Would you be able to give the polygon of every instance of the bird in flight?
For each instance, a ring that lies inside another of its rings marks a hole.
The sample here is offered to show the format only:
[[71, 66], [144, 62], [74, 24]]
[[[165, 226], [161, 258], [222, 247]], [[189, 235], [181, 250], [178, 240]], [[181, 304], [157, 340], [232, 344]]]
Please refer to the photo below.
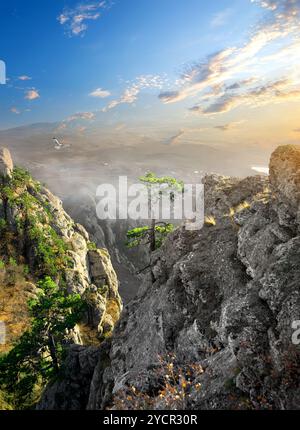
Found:
[[52, 139], [55, 146], [55, 149], [60, 150], [63, 146], [64, 145], [60, 142], [59, 141], [56, 137], [53, 137]]

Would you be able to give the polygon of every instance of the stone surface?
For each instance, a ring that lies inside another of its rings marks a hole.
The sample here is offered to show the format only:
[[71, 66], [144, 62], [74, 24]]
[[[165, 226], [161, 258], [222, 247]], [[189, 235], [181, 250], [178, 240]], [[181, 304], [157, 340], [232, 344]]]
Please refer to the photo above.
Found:
[[271, 156], [270, 165], [270, 184], [273, 194], [274, 201], [273, 206], [277, 212], [280, 224], [289, 227], [293, 226], [299, 229], [300, 219], [300, 213], [299, 209], [300, 205], [300, 147], [295, 145], [279, 146]]
[[4, 148], [0, 148], [0, 177], [11, 177], [11, 175], [13, 168], [13, 163], [10, 152], [8, 149]]
[[77, 345], [72, 345], [69, 349], [64, 368], [64, 380], [59, 380], [48, 386], [47, 390], [44, 393], [37, 407], [38, 410], [48, 409], [55, 410], [80, 410], [87, 402], [89, 397], [90, 385], [94, 371], [100, 356], [99, 347], [84, 347]]

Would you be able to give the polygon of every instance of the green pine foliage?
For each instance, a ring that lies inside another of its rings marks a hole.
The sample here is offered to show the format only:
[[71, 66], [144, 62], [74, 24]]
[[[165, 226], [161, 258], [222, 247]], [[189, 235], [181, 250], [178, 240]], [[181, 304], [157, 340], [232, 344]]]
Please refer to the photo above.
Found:
[[[133, 248], [140, 245], [148, 242], [148, 237], [150, 233], [150, 229], [147, 225], [142, 227], [138, 227], [128, 231], [127, 236], [126, 246], [129, 248]], [[174, 225], [170, 223], [167, 223], [163, 225], [155, 225], [155, 241], [156, 249], [160, 248], [168, 234], [174, 231]]]
[[[174, 230], [174, 224], [162, 222], [158, 220], [152, 220], [151, 225], [147, 226], [143, 226], [132, 229], [127, 232], [127, 239], [126, 244], [128, 248], [133, 248], [142, 244], [150, 246], [150, 253], [159, 248], [163, 243], [168, 234]], [[163, 194], [169, 195], [170, 201], [174, 200], [175, 193], [183, 193], [184, 187], [184, 182], [169, 176], [158, 177], [154, 172], [149, 172], [139, 178], [140, 182], [146, 185], [149, 191], [151, 191], [151, 200], [148, 194], [148, 205], [150, 208], [153, 203], [158, 201]], [[157, 185], [159, 188], [152, 187]]]
[[39, 292], [36, 298], [30, 300], [28, 304], [32, 321], [30, 330], [26, 331], [17, 342], [12, 350], [0, 357], [0, 388], [10, 396], [10, 403], [16, 408], [30, 407], [35, 400], [35, 395], [38, 391], [38, 386], [43, 386], [50, 380], [58, 375], [64, 359], [66, 333], [73, 329], [82, 316], [86, 306], [79, 294], [68, 294], [48, 276], [38, 283]]

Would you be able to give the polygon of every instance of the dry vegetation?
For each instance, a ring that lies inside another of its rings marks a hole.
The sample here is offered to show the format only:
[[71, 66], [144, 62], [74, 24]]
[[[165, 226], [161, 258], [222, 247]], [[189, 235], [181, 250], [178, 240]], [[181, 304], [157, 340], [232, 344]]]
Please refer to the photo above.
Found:
[[157, 382], [157, 387], [149, 392], [145, 392], [139, 391], [136, 387], [132, 386], [120, 391], [114, 396], [112, 410], [183, 410], [189, 409], [188, 403], [192, 393], [201, 389], [201, 385], [198, 378], [205, 372], [199, 363], [183, 364], [177, 362], [177, 358], [174, 354], [170, 354], [165, 357], [159, 357], [159, 365], [156, 370], [154, 375]]
[[0, 259], [0, 321], [5, 322], [6, 332], [5, 344], [0, 345], [0, 353], [6, 352], [11, 348], [13, 344], [24, 332], [30, 326], [30, 322], [27, 303], [29, 298], [34, 294], [36, 288], [32, 281], [27, 273], [27, 267], [21, 264], [17, 264], [11, 257], [7, 263]]

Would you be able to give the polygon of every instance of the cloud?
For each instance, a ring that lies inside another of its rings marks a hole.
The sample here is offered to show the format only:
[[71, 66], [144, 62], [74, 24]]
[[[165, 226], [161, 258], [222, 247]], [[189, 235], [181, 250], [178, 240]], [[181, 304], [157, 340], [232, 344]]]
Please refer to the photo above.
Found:
[[214, 128], [220, 131], [222, 131], [224, 132], [232, 130], [238, 128], [239, 125], [245, 122], [244, 120], [240, 120], [242, 121], [238, 121], [216, 126]]
[[293, 130], [295, 133], [300, 133], [300, 128], [297, 128]]
[[275, 12], [275, 16], [277, 19], [278, 15], [280, 18], [284, 17], [293, 19], [297, 14], [299, 15], [300, 8], [300, 4], [299, 0], [251, 0], [252, 3], [256, 3], [261, 6], [261, 7], [269, 10], [273, 12]]
[[250, 78], [238, 81], [236, 81], [230, 84], [225, 87], [226, 90], [237, 90], [245, 87], [256, 82], [257, 80], [257, 78], [256, 77], [252, 77]]
[[91, 112], [80, 112], [71, 116], [66, 119], [66, 122], [71, 122], [77, 120], [85, 120], [90, 121], [95, 119], [95, 113]]
[[162, 78], [158, 75], [142, 75], [137, 77], [134, 82], [127, 87], [119, 99], [113, 100], [101, 111], [106, 112], [116, 107], [121, 104], [133, 104], [137, 100], [138, 96], [142, 90], [147, 89], [156, 88], [161, 89], [163, 84]]
[[21, 113], [19, 109], [15, 107], [13, 107], [9, 110], [13, 113], [16, 114], [20, 114]]
[[105, 90], [102, 89], [102, 88], [98, 88], [96, 89], [89, 94], [90, 96], [100, 98], [105, 98], [110, 96], [112, 94], [109, 91]]
[[214, 28], [223, 26], [228, 23], [229, 18], [232, 16], [233, 12], [233, 10], [229, 8], [228, 8], [214, 15], [212, 20], [211, 23], [211, 27], [213, 27]]
[[103, 1], [92, 2], [85, 4], [78, 4], [73, 8], [65, 8], [63, 12], [59, 15], [57, 19], [60, 24], [65, 27], [66, 31], [69, 36], [73, 36], [84, 35], [85, 31], [87, 30], [89, 21], [94, 21], [98, 20], [101, 16], [101, 11], [110, 7], [110, 1], [105, 0]]
[[25, 95], [25, 99], [30, 100], [34, 100], [40, 98], [40, 95], [38, 90], [32, 89], [30, 90], [28, 90]]
[[18, 77], [18, 80], [25, 81], [31, 80], [32, 78], [26, 75], [22, 75]]
[[296, 101], [300, 99], [300, 89], [294, 88], [293, 83], [288, 79], [281, 79], [274, 82], [271, 82], [252, 89], [247, 90], [240, 94], [226, 93], [211, 104], [207, 106], [195, 105], [190, 111], [202, 114], [216, 114], [228, 112], [233, 109], [241, 105], [245, 104], [249, 106], [259, 106], [274, 103], [283, 102], [288, 100], [292, 101]]
[[180, 92], [178, 91], [167, 91], [159, 94], [159, 99], [165, 103], [171, 103], [180, 100], [181, 96]]
[[[201, 103], [195, 104], [190, 110], [194, 112], [209, 113], [218, 113], [227, 112], [239, 104], [262, 101], [263, 96], [270, 96], [278, 102], [288, 98], [292, 100], [298, 98], [297, 90], [272, 94], [272, 88], [252, 87], [259, 82], [263, 82], [267, 80], [272, 72], [278, 74], [278, 70], [286, 65], [284, 73], [288, 76], [293, 65], [296, 70], [300, 55], [300, 39], [299, 35], [300, 13], [300, 0], [250, 0], [266, 10], [263, 18], [252, 30], [247, 42], [241, 46], [226, 47], [218, 52], [210, 54], [207, 58], [187, 66], [175, 83], [175, 88], [160, 92], [159, 99], [165, 104], [175, 103], [197, 96]], [[294, 79], [294, 87], [299, 82]], [[285, 65], [282, 59], [288, 60]]]
[[[70, 116], [60, 123], [56, 129], [57, 133], [58, 132], [65, 130], [72, 125], [69, 123], [72, 123], [76, 121], [92, 121], [94, 120], [96, 116], [94, 112], [79, 112]], [[77, 125], [77, 132], [79, 133], [83, 133], [86, 129], [87, 128], [83, 125], [74, 123]]]
[[164, 103], [173, 103], [196, 95], [200, 92], [213, 86], [222, 84], [240, 74], [247, 71], [249, 65], [257, 53], [263, 49], [270, 41], [280, 37], [277, 31], [270, 31], [256, 34], [241, 48], [228, 48], [211, 55], [203, 62], [194, 65], [184, 72], [181, 78], [182, 85], [180, 89], [175, 91], [169, 91], [166, 93], [161, 93], [159, 97]]

